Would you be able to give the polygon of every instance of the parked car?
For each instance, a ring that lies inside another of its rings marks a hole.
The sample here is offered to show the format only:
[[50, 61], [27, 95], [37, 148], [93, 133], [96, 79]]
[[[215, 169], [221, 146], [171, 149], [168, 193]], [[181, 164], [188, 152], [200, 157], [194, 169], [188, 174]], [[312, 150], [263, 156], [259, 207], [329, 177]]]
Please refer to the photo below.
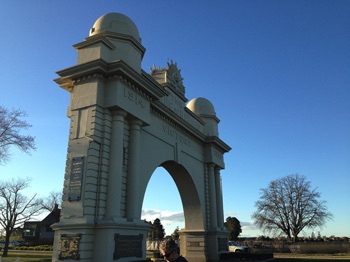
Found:
[[232, 252], [249, 252], [249, 248], [247, 246], [241, 245], [237, 242], [235, 241], [229, 241], [229, 251]]

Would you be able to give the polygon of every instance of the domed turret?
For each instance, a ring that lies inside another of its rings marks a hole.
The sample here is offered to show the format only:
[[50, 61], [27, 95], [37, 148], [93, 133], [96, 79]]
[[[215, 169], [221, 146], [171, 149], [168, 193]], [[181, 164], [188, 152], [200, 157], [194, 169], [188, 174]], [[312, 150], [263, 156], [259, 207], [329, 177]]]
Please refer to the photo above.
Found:
[[90, 30], [89, 37], [86, 38], [84, 42], [79, 43], [73, 46], [78, 50], [78, 65], [96, 60], [101, 59], [108, 63], [119, 61], [122, 61], [127, 64], [137, 72], [141, 74], [141, 62], [146, 49], [141, 45], [141, 40], [138, 29], [133, 21], [128, 17], [119, 13], [108, 13], [98, 18]]
[[214, 107], [212, 104], [208, 99], [199, 97], [200, 98], [195, 98], [190, 101], [187, 105], [188, 106], [186, 107], [199, 116], [203, 115], [212, 116], [216, 116], [215, 109], [214, 111]]
[[138, 41], [140, 42], [140, 37], [139, 32], [134, 22], [128, 17], [122, 14], [118, 13], [108, 13], [98, 18], [90, 30], [90, 32], [89, 36], [91, 36], [104, 32], [110, 32], [120, 34], [128, 35], [133, 37]]
[[218, 124], [220, 120], [216, 117], [216, 113], [213, 105], [208, 99], [199, 97], [201, 98], [195, 98], [188, 102], [187, 107], [189, 109], [203, 120], [205, 123], [203, 130], [204, 134], [208, 136], [218, 136]]

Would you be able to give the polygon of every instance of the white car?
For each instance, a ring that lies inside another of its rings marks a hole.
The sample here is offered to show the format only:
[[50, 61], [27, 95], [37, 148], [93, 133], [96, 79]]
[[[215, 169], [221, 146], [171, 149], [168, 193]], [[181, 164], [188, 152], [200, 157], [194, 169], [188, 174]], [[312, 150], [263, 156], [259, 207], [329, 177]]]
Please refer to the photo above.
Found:
[[241, 245], [238, 243], [234, 241], [230, 241], [228, 242], [229, 246], [229, 252], [249, 252], [249, 248], [247, 246]]

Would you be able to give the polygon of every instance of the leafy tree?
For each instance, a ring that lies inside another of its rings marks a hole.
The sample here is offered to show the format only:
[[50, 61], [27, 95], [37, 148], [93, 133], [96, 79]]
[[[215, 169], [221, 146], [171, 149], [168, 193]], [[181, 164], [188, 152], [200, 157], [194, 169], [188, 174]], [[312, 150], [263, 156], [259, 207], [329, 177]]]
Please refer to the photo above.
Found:
[[29, 186], [30, 180], [28, 179], [18, 179], [16, 180], [12, 179], [11, 181], [4, 182], [0, 182], [0, 225], [4, 228], [6, 236], [5, 239], [5, 244], [2, 256], [5, 257], [8, 253], [8, 247], [10, 238], [15, 228], [22, 224], [33, 217], [39, 215], [42, 210], [42, 200], [37, 198], [36, 199], [36, 194], [29, 198], [25, 197], [21, 192]]
[[145, 223], [149, 224], [149, 228], [148, 233], [147, 240], [152, 240], [152, 233], [153, 235], [152, 226], [152, 222], [150, 221], [146, 221], [148, 220], [144, 219]]
[[314, 189], [311, 189], [311, 185], [309, 181], [306, 180], [306, 177], [298, 174], [294, 174], [271, 181], [267, 188], [261, 190], [260, 200], [255, 203], [257, 210], [252, 216], [256, 225], [258, 225], [262, 230], [270, 232], [282, 232], [287, 235], [288, 240], [298, 241], [298, 235], [304, 228], [311, 228], [320, 227], [324, 225], [326, 221], [332, 218], [332, 214], [328, 212], [324, 201], [319, 200], [321, 194]]
[[31, 136], [27, 135], [21, 135], [20, 132], [21, 130], [30, 128], [32, 126], [22, 119], [28, 115], [23, 111], [14, 109], [9, 111], [9, 110], [5, 108], [0, 106], [0, 164], [6, 163], [11, 157], [9, 150], [11, 146], [15, 146], [24, 152], [29, 153], [31, 149], [34, 150], [36, 149], [35, 144], [35, 138]]
[[315, 238], [315, 234], [313, 230], [310, 238], [311, 240], [315, 240], [316, 236]]
[[226, 218], [226, 222], [224, 222], [224, 226], [225, 226], [229, 233], [229, 240], [237, 240], [239, 235], [242, 231], [241, 227], [240, 222], [236, 217], [230, 217], [230, 216]]
[[158, 218], [154, 220], [153, 225], [155, 232], [155, 240], [161, 240], [163, 239], [165, 235], [165, 231], [162, 224], [161, 225], [160, 218], [159, 220]]
[[179, 239], [179, 227], [177, 226], [173, 233], [171, 235], [172, 239], [176, 241], [180, 240]]
[[149, 240], [155, 241], [164, 239], [165, 233], [165, 231], [162, 224], [161, 223], [159, 218], [156, 218], [153, 223], [149, 222], [148, 222], [151, 226], [149, 230], [148, 235]]

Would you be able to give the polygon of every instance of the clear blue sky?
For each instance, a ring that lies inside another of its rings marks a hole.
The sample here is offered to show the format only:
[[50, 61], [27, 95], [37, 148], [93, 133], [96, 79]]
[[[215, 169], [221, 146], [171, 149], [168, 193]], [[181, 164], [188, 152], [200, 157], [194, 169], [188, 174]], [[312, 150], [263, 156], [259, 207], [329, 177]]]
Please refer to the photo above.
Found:
[[[32, 183], [28, 194], [35, 192], [44, 197], [50, 192], [62, 190], [68, 139], [69, 119], [65, 117], [70, 95], [55, 83], [56, 71], [75, 65], [77, 54], [72, 45], [83, 41], [96, 19], [105, 13], [120, 12], [130, 17], [139, 29], [143, 45], [147, 50], [141, 66], [146, 72], [153, 64], [164, 68], [170, 59], [177, 63], [184, 79], [186, 98], [205, 97], [213, 103], [220, 122], [219, 128], [220, 138], [233, 148], [225, 157], [226, 169], [222, 171], [225, 218], [230, 215], [238, 218], [243, 226], [242, 236], [255, 236], [263, 234], [252, 226], [251, 215], [255, 211], [254, 203], [259, 197], [260, 189], [266, 187], [271, 180], [294, 173], [303, 174], [321, 194], [335, 218], [323, 228], [314, 230], [322, 235], [350, 236], [350, 14], [350, 1], [329, 0], [321, 1], [276, 0], [258, 1], [237, 0], [233, 1], [152, 1], [135, 0], [73, 1], [35, 1], [3, 0], [0, 4], [1, 29], [0, 54], [0, 105], [9, 108], [21, 108], [30, 115], [27, 119], [33, 126], [28, 132], [36, 137], [38, 150], [29, 155], [13, 150], [13, 160], [0, 168], [0, 178], [6, 180], [13, 177], [32, 177]], [[145, 217], [151, 219], [159, 217], [170, 235], [176, 226], [183, 227], [182, 205], [175, 185], [168, 174], [161, 170], [157, 170], [150, 181], [143, 206]], [[164, 194], [175, 197], [173, 201], [158, 197]], [[302, 234], [309, 236], [311, 231], [306, 231]]]

